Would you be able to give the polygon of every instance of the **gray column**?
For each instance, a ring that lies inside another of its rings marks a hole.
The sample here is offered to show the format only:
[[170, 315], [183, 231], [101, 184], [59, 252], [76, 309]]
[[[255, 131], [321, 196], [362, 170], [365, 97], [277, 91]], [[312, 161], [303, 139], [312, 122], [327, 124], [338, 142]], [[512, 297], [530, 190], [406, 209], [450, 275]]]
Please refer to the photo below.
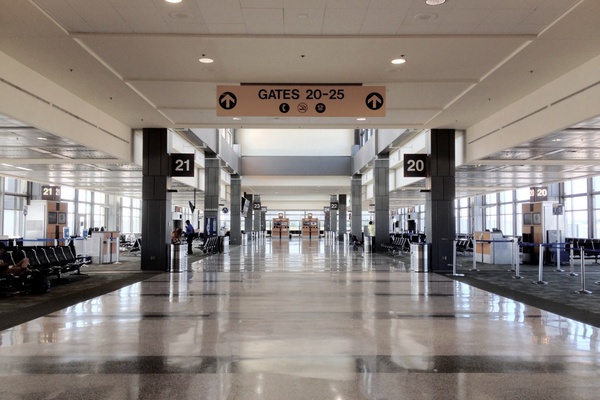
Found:
[[[337, 210], [330, 209], [330, 231], [334, 233], [337, 232]], [[330, 198], [330, 202], [337, 202], [338, 200], [337, 195], [331, 195]]]
[[338, 215], [338, 228], [339, 226], [338, 235], [338, 240], [343, 243], [347, 228], [347, 194], [339, 194], [338, 197], [339, 204]]
[[[253, 231], [256, 232], [260, 232], [261, 214], [262, 214], [260, 209], [255, 209], [253, 211]], [[259, 194], [255, 194], [253, 197], [253, 203], [252, 203], [254, 209], [254, 207], [255, 206], [253, 205], [261, 202], [261, 198]]]
[[388, 243], [389, 239], [389, 160], [387, 156], [379, 156], [374, 162], [373, 168], [374, 186], [375, 211], [374, 215], [375, 233], [375, 244], [373, 247], [373, 252], [385, 250], [380, 245]]
[[170, 171], [170, 159], [167, 144], [168, 134], [167, 129], [159, 128], [144, 128], [143, 133], [143, 161], [142, 216], [142, 236], [141, 269], [151, 271], [164, 271], [168, 269], [170, 257], [170, 233], [172, 229], [171, 194], [168, 190], [171, 184]]
[[241, 245], [241, 178], [238, 174], [233, 174], [230, 179], [231, 183], [230, 196], [231, 196], [230, 211], [230, 245]]
[[[324, 230], [325, 232], [329, 232], [331, 229], [331, 223], [330, 225], [331, 219], [331, 215], [330, 211], [325, 211], [324, 214]], [[329, 205], [328, 208], [329, 210]]]
[[245, 218], [244, 229], [246, 235], [250, 234], [253, 230], [253, 212], [254, 214], [253, 205], [253, 195], [251, 194], [245, 194], [244, 198], [245, 197], [249, 203], [249, 206], [247, 214]]
[[427, 240], [429, 244], [429, 263], [431, 271], [452, 271], [452, 242], [455, 237], [455, 217], [454, 213], [455, 187], [455, 131], [451, 129], [432, 129], [430, 136], [430, 190], [426, 197], [426, 208], [425, 229]]
[[352, 221], [351, 233], [360, 239], [363, 231], [362, 222], [362, 176], [358, 174], [352, 177], [351, 186], [351, 199]]
[[219, 213], [220, 172], [220, 160], [217, 158], [205, 158], [205, 185], [204, 208], [205, 221], [203, 221], [203, 229], [206, 229], [206, 218], [216, 218], [217, 235], [220, 228]]

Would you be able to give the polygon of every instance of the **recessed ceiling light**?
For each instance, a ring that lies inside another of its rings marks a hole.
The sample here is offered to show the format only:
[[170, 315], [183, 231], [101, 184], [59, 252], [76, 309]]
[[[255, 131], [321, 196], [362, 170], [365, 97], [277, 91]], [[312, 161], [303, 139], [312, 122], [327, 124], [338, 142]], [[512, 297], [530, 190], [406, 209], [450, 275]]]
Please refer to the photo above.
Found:
[[363, 117], [359, 117], [361, 118], [357, 118], [357, 121], [364, 121], [367, 119]]
[[44, 137], [37, 137], [38, 140], [44, 140], [44, 141], [48, 139]]
[[205, 64], [209, 64], [214, 62], [214, 60], [210, 58], [206, 57], [203, 57], [199, 59], [200, 62]]
[[407, 61], [403, 58], [403, 55], [401, 58], [393, 59], [391, 62], [391, 63], [396, 65], [403, 64]]
[[432, 6], [444, 4], [446, 0], [426, 0], [426, 4], [429, 5], [434, 5]]
[[232, 119], [236, 121], [238, 121], [242, 119], [243, 118], [237, 117], [233, 117]]
[[171, 3], [179, 3], [183, 1], [181, 0], [165, 0], [166, 2]]

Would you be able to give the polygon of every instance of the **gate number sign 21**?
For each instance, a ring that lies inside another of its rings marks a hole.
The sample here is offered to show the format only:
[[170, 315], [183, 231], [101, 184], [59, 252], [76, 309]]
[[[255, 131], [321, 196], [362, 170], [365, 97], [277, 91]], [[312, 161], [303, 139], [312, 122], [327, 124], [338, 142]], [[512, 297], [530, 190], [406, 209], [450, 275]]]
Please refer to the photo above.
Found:
[[428, 177], [427, 160], [427, 154], [404, 154], [404, 177]]
[[182, 177], [194, 177], [194, 153], [190, 154], [171, 154], [171, 176]]

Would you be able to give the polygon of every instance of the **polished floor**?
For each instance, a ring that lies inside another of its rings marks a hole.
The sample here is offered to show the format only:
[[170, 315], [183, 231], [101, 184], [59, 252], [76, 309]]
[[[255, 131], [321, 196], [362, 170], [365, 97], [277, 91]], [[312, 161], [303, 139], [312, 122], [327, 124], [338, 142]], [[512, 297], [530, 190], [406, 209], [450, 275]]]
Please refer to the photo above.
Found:
[[401, 259], [359, 252], [328, 238], [314, 241], [261, 238], [222, 254], [200, 259], [185, 273], [165, 273], [79, 303], [0, 332], [0, 400], [86, 399], [280, 399], [597, 399], [600, 388], [600, 349], [598, 329], [485, 291], [438, 274], [412, 272]]

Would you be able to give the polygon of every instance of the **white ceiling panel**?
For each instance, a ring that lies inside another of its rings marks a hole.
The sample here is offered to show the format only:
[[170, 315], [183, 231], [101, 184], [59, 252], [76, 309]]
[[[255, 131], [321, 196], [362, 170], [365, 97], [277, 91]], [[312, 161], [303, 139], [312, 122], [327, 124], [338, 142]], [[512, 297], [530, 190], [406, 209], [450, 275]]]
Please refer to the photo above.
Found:
[[[263, 127], [424, 129], [435, 128], [467, 129], [600, 54], [600, 2], [590, 0], [449, 0], [440, 7], [430, 7], [421, 0], [251, 0], [187, 1], [173, 5], [160, 0], [38, 0], [26, 1], [0, 0], [0, 50], [132, 129], [154, 126], [173, 128]], [[499, 151], [483, 160], [457, 168], [457, 194], [524, 186], [544, 181], [597, 174], [600, 154], [599, 120], [589, 120], [578, 129], [558, 129], [538, 139]], [[353, 117], [290, 118], [285, 116], [228, 118], [216, 116], [216, 86], [241, 83], [282, 84], [348, 83], [386, 86], [386, 116], [360, 121]], [[0, 173], [29, 176], [34, 180], [75, 184], [117, 190], [121, 184], [138, 191], [141, 184], [141, 167], [123, 168], [101, 152], [49, 134], [44, 144], [36, 138], [46, 133], [26, 123], [0, 117], [0, 137], [5, 145], [0, 151], [0, 160], [14, 167], [0, 167]], [[391, 196], [392, 208], [424, 199], [423, 182], [417, 182], [407, 190], [396, 190]], [[277, 183], [256, 185], [254, 189], [268, 195], [279, 187]], [[184, 201], [194, 190], [178, 185], [177, 201]], [[348, 185], [323, 185], [323, 191], [341, 193]], [[396, 67], [389, 61], [403, 55], [408, 62]], [[215, 60], [211, 65], [200, 64], [198, 60], [203, 54]]]

